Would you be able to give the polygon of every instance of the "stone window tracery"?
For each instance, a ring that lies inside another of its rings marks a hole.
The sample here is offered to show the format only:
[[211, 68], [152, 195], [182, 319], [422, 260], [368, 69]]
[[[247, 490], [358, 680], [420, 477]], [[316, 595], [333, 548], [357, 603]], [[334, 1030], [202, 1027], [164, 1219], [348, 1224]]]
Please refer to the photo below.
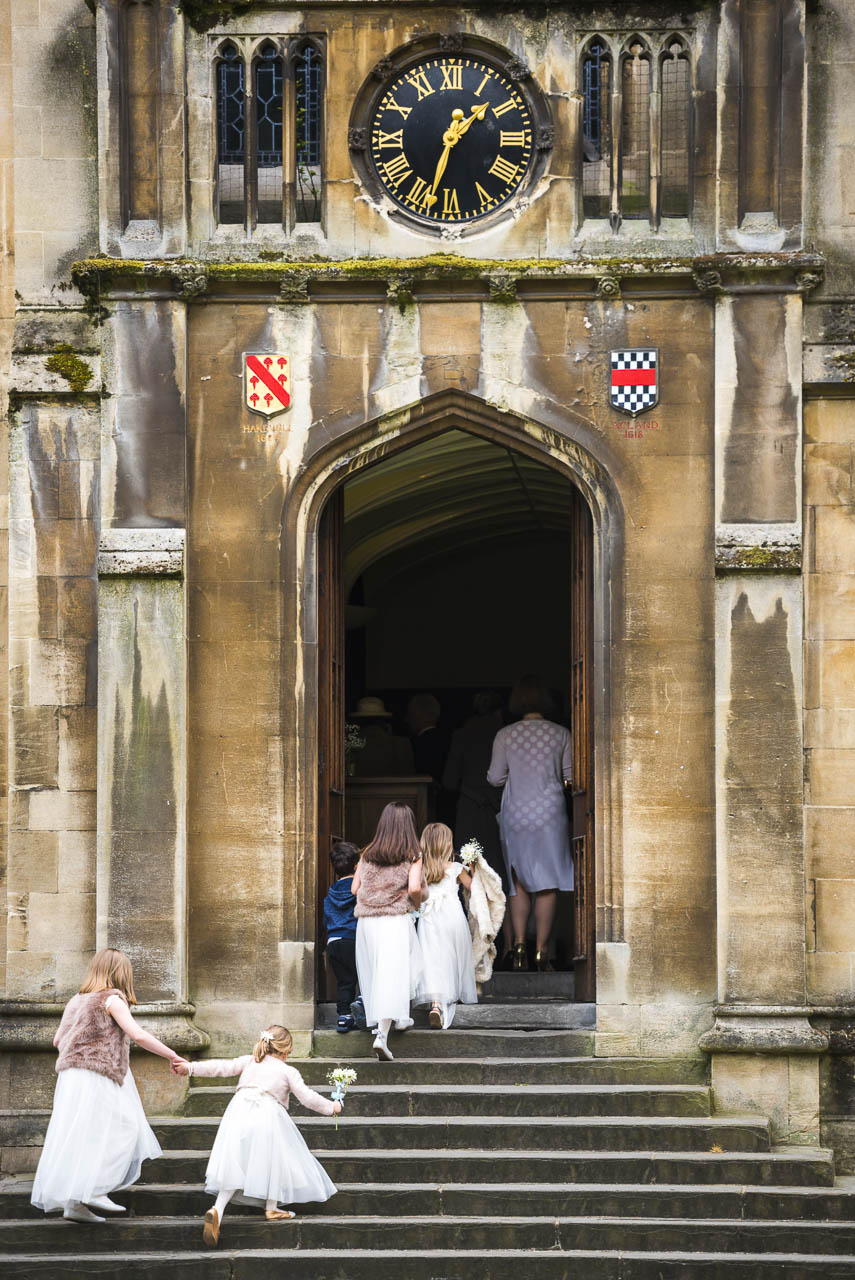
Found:
[[262, 225], [280, 225], [288, 232], [297, 223], [321, 221], [323, 177], [323, 50], [314, 39], [250, 39], [235, 37], [218, 46], [215, 57], [216, 121], [216, 220], [218, 224], [243, 226], [247, 235]]
[[672, 33], [656, 41], [637, 33], [624, 38], [595, 34], [583, 46], [580, 66], [582, 106], [582, 212], [585, 219], [608, 219], [615, 232], [625, 220], [646, 220], [656, 229], [664, 218], [688, 218], [691, 212], [691, 177], [692, 99], [690, 54], [686, 37]]

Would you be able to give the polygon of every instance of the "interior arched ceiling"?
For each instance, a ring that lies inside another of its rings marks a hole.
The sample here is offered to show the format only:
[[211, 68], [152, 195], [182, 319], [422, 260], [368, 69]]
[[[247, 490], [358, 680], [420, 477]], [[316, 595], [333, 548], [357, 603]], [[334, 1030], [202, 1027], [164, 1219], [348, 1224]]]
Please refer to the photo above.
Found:
[[345, 598], [359, 576], [382, 560], [384, 574], [388, 577], [486, 540], [570, 532], [572, 483], [556, 470], [478, 436], [454, 429], [400, 452], [350, 478], [344, 486], [345, 540]]

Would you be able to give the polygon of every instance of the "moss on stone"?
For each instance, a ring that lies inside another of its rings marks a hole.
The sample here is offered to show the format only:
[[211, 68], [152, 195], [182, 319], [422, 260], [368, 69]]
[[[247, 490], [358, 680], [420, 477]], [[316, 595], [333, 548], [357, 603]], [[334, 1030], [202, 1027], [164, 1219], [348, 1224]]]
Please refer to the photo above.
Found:
[[178, 7], [195, 31], [204, 32], [216, 25], [220, 25], [246, 13], [253, 0], [179, 0]]
[[67, 381], [72, 391], [81, 392], [86, 390], [93, 378], [93, 372], [89, 365], [78, 357], [71, 346], [65, 342], [57, 345], [53, 354], [46, 359], [45, 364], [47, 371], [60, 375]]
[[831, 361], [840, 372], [841, 381], [846, 382], [855, 382], [855, 351], [835, 353], [831, 358]]
[[801, 570], [802, 553], [800, 547], [786, 547], [757, 544], [752, 546], [739, 546], [718, 548], [716, 555], [716, 568], [719, 573], [748, 572], [792, 572]]

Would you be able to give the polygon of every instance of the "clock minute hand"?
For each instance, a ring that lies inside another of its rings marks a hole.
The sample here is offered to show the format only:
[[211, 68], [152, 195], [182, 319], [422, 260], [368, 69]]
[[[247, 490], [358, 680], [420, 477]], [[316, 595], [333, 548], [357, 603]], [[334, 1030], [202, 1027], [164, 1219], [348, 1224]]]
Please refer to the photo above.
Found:
[[489, 102], [472, 107], [472, 113], [469, 119], [465, 121], [463, 111], [459, 108], [455, 108], [452, 113], [452, 122], [443, 135], [444, 148], [438, 162], [432, 184], [423, 201], [427, 208], [431, 208], [438, 198], [435, 193], [439, 182], [446, 169], [450, 152], [457, 142], [467, 131], [475, 120], [482, 120], [489, 106]]

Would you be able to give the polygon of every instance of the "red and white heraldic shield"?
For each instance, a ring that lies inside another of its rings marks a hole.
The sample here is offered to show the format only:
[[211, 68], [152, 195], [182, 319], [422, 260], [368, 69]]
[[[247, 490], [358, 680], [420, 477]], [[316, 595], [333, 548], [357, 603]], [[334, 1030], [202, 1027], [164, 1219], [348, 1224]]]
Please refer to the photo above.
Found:
[[269, 418], [290, 408], [291, 403], [290, 386], [290, 357], [281, 353], [244, 353], [244, 389], [245, 403], [250, 410]]

